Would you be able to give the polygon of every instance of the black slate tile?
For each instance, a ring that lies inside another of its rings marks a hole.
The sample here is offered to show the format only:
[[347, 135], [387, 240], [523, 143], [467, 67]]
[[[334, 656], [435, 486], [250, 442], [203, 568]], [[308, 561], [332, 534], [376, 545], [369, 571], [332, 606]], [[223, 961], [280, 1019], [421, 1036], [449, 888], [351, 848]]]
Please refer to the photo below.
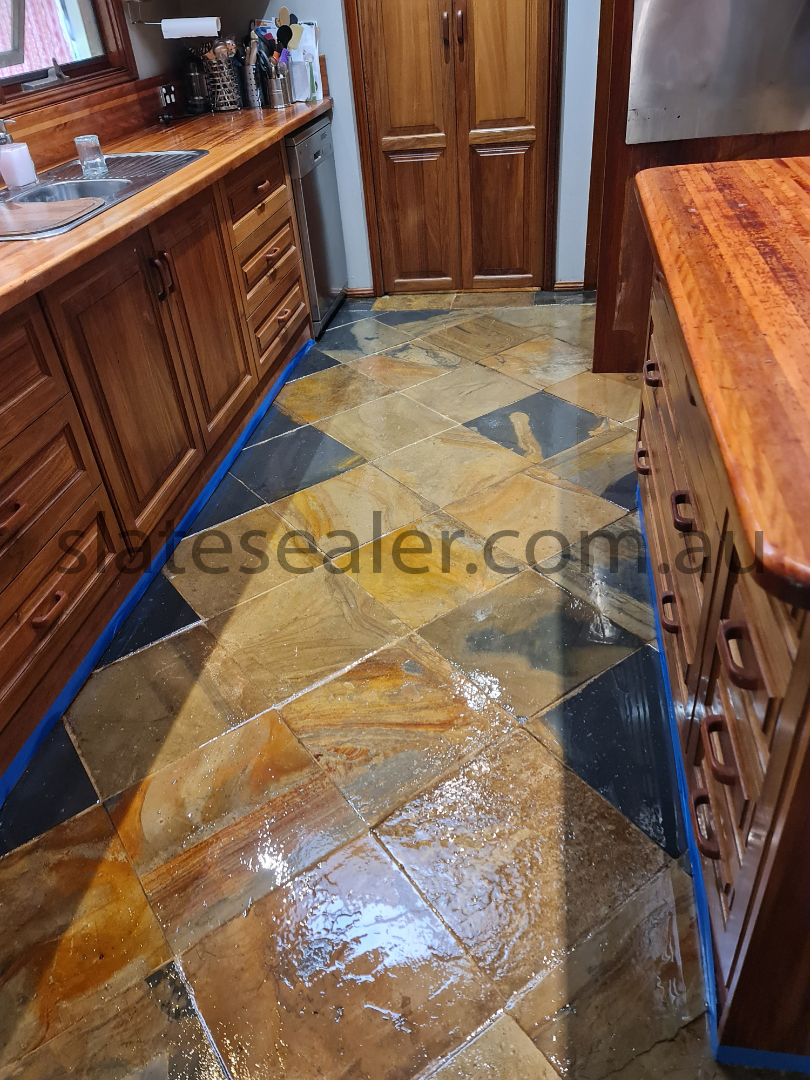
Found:
[[582, 442], [604, 426], [605, 419], [542, 391], [467, 422], [465, 426], [511, 450], [535, 461], [544, 460]]
[[365, 459], [334, 439], [311, 426], [304, 426], [281, 438], [244, 449], [232, 467], [233, 474], [267, 503], [272, 502], [365, 463]]
[[152, 582], [99, 661], [98, 667], [107, 665], [135, 651], [150, 645], [199, 621], [199, 617], [171, 583], [160, 572]]
[[601, 493], [604, 498], [629, 510], [634, 510], [637, 506], [638, 477], [634, 468], [611, 483]]
[[378, 321], [395, 328], [402, 326], [406, 327], [410, 324], [424, 322], [431, 319], [451, 314], [451, 308], [443, 310], [428, 309], [422, 310], [378, 311], [374, 313]]
[[302, 426], [301, 422], [294, 420], [285, 410], [272, 404], [252, 435], [246, 445], [253, 446], [273, 438], [293, 431]]
[[340, 362], [324, 353], [316, 347], [312, 347], [307, 353], [288, 377], [287, 382], [292, 382], [335, 366], [339, 366]]
[[556, 291], [536, 291], [534, 298], [534, 306], [589, 304], [596, 303], [596, 290], [571, 290], [566, 292]]
[[347, 299], [333, 314], [329, 321], [327, 328], [332, 328], [347, 325], [369, 316], [373, 309], [374, 297], [355, 300]]
[[[26, 843], [98, 802], [98, 798], [81, 761], [61, 721], [50, 733], [0, 809], [0, 857]], [[32, 896], [32, 904], [36, 904], [36, 898]]]
[[674, 858], [678, 858], [686, 847], [677, 794], [674, 762], [669, 734], [660, 658], [654, 649], [648, 646], [616, 664], [584, 688], [542, 716], [539, 721], [556, 737], [567, 765]]
[[232, 518], [239, 516], [263, 505], [262, 500], [253, 492], [228, 472], [215, 490], [190, 527], [188, 533], [194, 533], [213, 528]]

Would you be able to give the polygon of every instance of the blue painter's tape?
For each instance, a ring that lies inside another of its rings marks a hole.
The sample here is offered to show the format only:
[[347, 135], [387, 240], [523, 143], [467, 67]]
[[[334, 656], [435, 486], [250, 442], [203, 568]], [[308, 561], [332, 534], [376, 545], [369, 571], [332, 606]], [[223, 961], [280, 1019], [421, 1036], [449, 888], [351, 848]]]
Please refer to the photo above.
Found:
[[[658, 606], [653, 603], [659, 657], [663, 671], [668, 716], [676, 766], [678, 790], [688, 843], [688, 851], [692, 869], [701, 953], [713, 1056], [719, 1063], [755, 1068], [791, 1071], [810, 1075], [810, 1057], [774, 1053], [719, 1045], [717, 1034], [717, 998], [712, 937], [707, 894], [693, 828], [685, 766], [680, 748], [680, 740], [669, 678], [668, 665], [664, 648]], [[637, 491], [637, 505], [647, 553], [647, 569], [652, 597], [656, 593], [640, 491]]]
[[115, 636], [213, 493], [267, 412], [291, 373], [313, 346], [315, 341], [309, 340], [288, 363], [260, 403], [249, 422], [206, 485], [189, 508], [147, 570], [141, 576], [56, 699], [47, 711], [12, 763], [0, 778], [0, 807], [13, 788], [50, 732], [72, 702]]

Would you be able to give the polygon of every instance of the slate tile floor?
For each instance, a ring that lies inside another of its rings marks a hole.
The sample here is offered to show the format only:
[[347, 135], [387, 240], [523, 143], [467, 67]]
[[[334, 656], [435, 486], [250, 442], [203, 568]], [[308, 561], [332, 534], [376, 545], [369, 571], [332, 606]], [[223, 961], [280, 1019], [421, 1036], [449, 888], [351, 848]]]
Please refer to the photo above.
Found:
[[408, 1080], [551, 1080], [555, 1077], [686, 1080], [758, 1075], [717, 1067], [710, 1058], [690, 880], [678, 863], [684, 844], [675, 804], [649, 598], [641, 569], [632, 462], [639, 384], [590, 374], [593, 297], [500, 294], [392, 297], [347, 305], [300, 366], [180, 545], [0, 811], [0, 1079], [61, 1077], [269, 1080]]

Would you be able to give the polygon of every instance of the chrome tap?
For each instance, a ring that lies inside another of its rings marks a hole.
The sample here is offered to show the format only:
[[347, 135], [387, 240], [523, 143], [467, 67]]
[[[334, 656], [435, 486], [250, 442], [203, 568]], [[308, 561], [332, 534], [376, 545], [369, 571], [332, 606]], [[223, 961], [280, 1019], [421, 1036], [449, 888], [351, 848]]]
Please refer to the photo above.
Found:
[[16, 122], [11, 119], [6, 119], [0, 118], [0, 145], [6, 145], [13, 142], [13, 137], [6, 129], [6, 124], [15, 124]]

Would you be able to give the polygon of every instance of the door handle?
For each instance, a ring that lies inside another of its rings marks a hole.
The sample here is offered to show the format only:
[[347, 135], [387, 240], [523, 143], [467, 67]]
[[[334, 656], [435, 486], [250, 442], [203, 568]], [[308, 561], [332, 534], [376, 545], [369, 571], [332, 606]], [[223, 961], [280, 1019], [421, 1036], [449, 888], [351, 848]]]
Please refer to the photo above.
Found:
[[68, 595], [65, 591], [60, 590], [54, 593], [54, 603], [48, 612], [44, 615], [36, 617], [31, 620], [32, 627], [37, 630], [41, 630], [50, 629], [55, 623], [61, 615], [67, 603]]
[[460, 45], [464, 43], [464, 13], [462, 9], [457, 9], [456, 14], [456, 30], [457, 40]]
[[158, 300], [162, 302], [166, 301], [170, 293], [174, 291], [174, 283], [167, 252], [163, 252], [157, 257], [149, 260], [151, 266], [155, 268], [160, 276], [161, 288], [157, 295]]
[[15, 503], [11, 514], [4, 520], [0, 522], [0, 539], [3, 539], [14, 534], [21, 526], [27, 517], [28, 511], [28, 504], [24, 502], [20, 503]]
[[442, 32], [443, 42], [445, 46], [450, 46], [450, 40], [449, 14], [446, 10], [442, 15]]

